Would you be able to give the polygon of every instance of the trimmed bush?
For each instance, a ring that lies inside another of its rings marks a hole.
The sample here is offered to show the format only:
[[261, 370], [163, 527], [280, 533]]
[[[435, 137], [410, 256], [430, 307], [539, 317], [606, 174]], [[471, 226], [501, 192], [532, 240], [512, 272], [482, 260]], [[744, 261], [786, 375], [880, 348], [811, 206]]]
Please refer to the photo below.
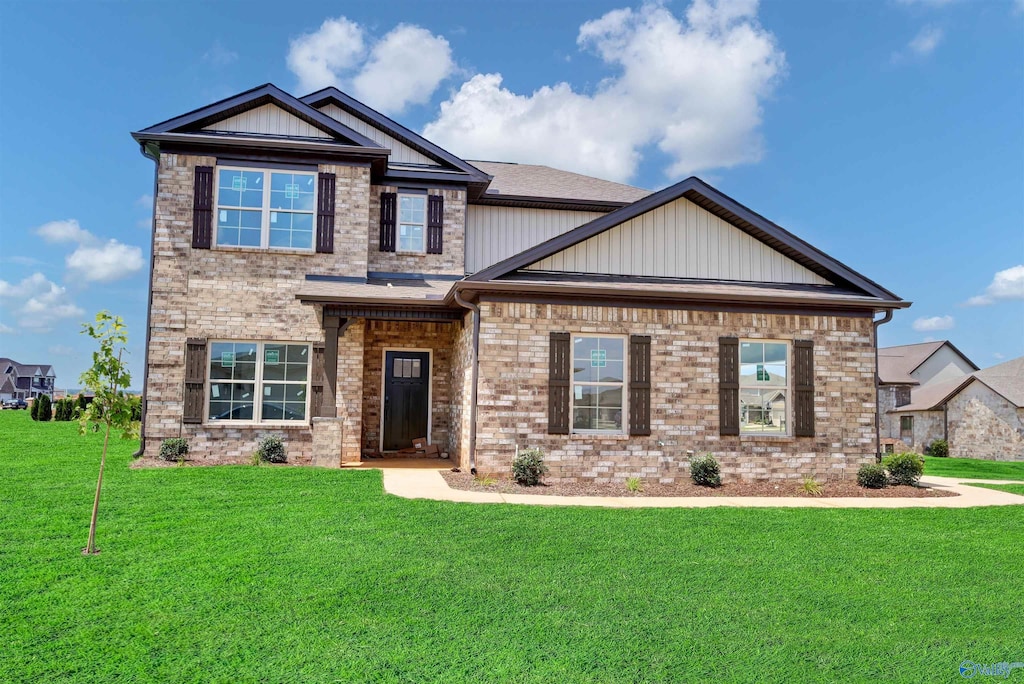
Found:
[[44, 394], [39, 396], [34, 404], [38, 403], [38, 408], [36, 418], [36, 420], [43, 422], [48, 422], [52, 420], [53, 416], [51, 398], [47, 395]]
[[76, 399], [77, 408], [83, 411], [86, 409], [89, 402], [85, 395], [79, 392]]
[[129, 398], [131, 413], [131, 421], [141, 421], [142, 417], [142, 399], [138, 396], [133, 396]]
[[31, 400], [31, 404], [29, 410], [31, 419], [34, 421], [38, 421], [39, 407], [39, 402], [38, 398]]
[[717, 487], [721, 485], [720, 468], [716, 459], [710, 453], [703, 456], [699, 456], [692, 459], [690, 463], [690, 475], [695, 484], [708, 487]]
[[56, 421], [65, 422], [70, 421], [74, 418], [75, 403], [73, 399], [69, 398], [63, 398], [54, 402], [54, 420]]
[[910, 452], [904, 452], [890, 455], [883, 459], [883, 465], [888, 472], [889, 480], [891, 484], [917, 486], [924, 470], [924, 460], [921, 455]]
[[949, 451], [948, 442], [944, 439], [937, 439], [932, 442], [926, 450], [926, 453], [934, 457], [949, 457]]
[[863, 465], [858, 469], [857, 482], [859, 486], [872, 489], [881, 489], [887, 487], [888, 481], [885, 469], [882, 465], [873, 463]]
[[160, 447], [158, 456], [162, 460], [173, 462], [179, 462], [183, 461], [189, 452], [189, 446], [186, 438], [170, 438], [163, 441]]
[[285, 449], [281, 437], [274, 435], [270, 435], [260, 440], [255, 454], [260, 461], [271, 463], [286, 463], [286, 458]]
[[513, 478], [518, 484], [525, 486], [535, 486], [539, 484], [542, 476], [548, 472], [548, 468], [543, 462], [543, 452], [537, 448], [521, 450], [512, 462]]

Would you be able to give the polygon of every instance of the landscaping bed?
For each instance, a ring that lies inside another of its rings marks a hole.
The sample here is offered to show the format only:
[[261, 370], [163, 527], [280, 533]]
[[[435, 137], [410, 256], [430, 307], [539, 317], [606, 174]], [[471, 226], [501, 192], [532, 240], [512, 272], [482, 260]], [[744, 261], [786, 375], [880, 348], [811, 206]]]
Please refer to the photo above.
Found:
[[644, 483], [638, 492], [629, 491], [625, 483], [600, 483], [584, 482], [543, 484], [531, 487], [522, 486], [509, 479], [488, 484], [467, 472], [443, 471], [442, 475], [450, 487], [458, 490], [517, 494], [569, 496], [668, 497], [705, 497], [710, 496], [827, 498], [844, 497], [871, 498], [923, 498], [957, 496], [955, 492], [927, 487], [891, 486], [881, 489], [868, 489], [851, 482], [825, 482], [821, 484], [821, 494], [815, 495], [805, 492], [800, 481], [728, 481], [716, 488], [699, 486], [690, 482], [681, 482], [670, 484]]

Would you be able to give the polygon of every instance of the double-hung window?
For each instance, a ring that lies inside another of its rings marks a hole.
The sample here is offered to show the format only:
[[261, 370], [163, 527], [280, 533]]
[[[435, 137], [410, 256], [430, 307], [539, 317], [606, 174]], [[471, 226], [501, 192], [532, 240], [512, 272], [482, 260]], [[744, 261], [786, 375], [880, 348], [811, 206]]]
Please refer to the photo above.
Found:
[[278, 342], [256, 342], [223, 341], [211, 343], [208, 367], [208, 419], [212, 422], [232, 421], [251, 422], [279, 422], [306, 421], [309, 407], [310, 345]]
[[315, 220], [317, 174], [282, 170], [265, 170], [245, 168], [218, 167], [216, 190], [216, 245], [223, 246], [312, 250]]
[[398, 214], [399, 212], [397, 250], [407, 252], [425, 252], [426, 224], [426, 195], [398, 194]]
[[739, 408], [741, 433], [789, 435], [789, 345], [784, 342], [742, 340], [740, 344], [740, 357]]
[[573, 335], [572, 342], [572, 422], [574, 432], [610, 432], [621, 433], [623, 429], [625, 361], [625, 340], [621, 337], [607, 337], [583, 335]]

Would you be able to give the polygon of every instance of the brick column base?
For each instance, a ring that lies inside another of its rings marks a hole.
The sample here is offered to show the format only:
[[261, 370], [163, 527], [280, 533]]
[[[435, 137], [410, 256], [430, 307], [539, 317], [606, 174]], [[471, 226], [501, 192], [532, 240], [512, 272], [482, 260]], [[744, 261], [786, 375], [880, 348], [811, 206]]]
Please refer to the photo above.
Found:
[[323, 467], [340, 468], [341, 462], [344, 418], [324, 417], [314, 417], [312, 433], [312, 465]]

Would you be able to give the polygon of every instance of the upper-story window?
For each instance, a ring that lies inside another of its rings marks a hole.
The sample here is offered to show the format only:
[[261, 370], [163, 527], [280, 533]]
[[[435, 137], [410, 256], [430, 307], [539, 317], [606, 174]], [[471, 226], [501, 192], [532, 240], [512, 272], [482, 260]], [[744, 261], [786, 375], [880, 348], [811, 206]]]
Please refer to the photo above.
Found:
[[398, 251], [419, 252], [425, 252], [426, 220], [426, 195], [399, 194], [398, 199], [399, 214], [398, 245]]
[[221, 246], [264, 248], [282, 248], [312, 250], [315, 220], [316, 173], [225, 167], [218, 167], [216, 191], [216, 245]]

